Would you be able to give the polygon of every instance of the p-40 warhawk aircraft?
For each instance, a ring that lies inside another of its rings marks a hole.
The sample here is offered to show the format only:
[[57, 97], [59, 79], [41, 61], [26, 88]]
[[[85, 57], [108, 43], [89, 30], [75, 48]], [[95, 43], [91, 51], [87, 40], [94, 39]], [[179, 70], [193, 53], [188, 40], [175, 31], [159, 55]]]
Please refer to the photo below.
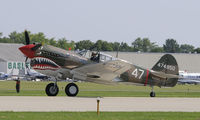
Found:
[[[22, 53], [27, 57], [25, 63], [29, 57], [31, 59], [30, 63], [32, 68], [41, 73], [50, 76], [55, 77], [55, 82], [51, 83], [46, 86], [46, 94], [49, 96], [55, 96], [59, 93], [59, 89], [57, 85], [57, 81], [62, 80], [66, 80], [64, 79], [69, 78], [74, 81], [78, 80], [97, 83], [108, 84], [113, 84], [113, 80], [117, 77], [119, 82], [137, 83], [142, 84], [145, 86], [148, 85], [152, 87], [152, 90], [150, 94], [151, 97], [155, 97], [155, 93], [153, 90], [153, 86], [157, 86], [162, 87], [162, 86], [171, 87], [175, 86], [178, 80], [178, 71], [179, 71], [177, 63], [175, 59], [172, 55], [168, 54], [162, 56], [160, 60], [155, 64], [151, 70], [142, 68], [138, 66], [124, 60], [100, 53], [92, 53], [90, 57], [86, 57], [83, 53], [79, 52], [80, 53], [75, 53], [68, 51], [63, 50], [49, 45], [35, 44], [30, 44], [29, 36], [27, 31], [25, 31], [25, 35], [26, 45], [19, 48]], [[78, 86], [73, 82], [66, 85], [65, 91], [68, 96], [76, 96], [79, 91]]]

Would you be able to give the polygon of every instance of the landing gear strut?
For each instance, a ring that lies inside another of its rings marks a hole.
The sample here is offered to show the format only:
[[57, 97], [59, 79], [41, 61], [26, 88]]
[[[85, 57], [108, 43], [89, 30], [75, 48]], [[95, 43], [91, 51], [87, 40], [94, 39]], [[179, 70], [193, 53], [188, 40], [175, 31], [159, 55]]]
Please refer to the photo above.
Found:
[[153, 89], [153, 85], [152, 88], [152, 92], [150, 93], [150, 97], [155, 97], [156, 96], [154, 90]]
[[50, 96], [56, 96], [58, 94], [59, 90], [59, 89], [56, 83], [49, 83], [46, 87], [46, 89], [45, 90], [47, 95]]
[[65, 92], [67, 96], [76, 96], [77, 95], [79, 91], [78, 86], [74, 83], [69, 83], [65, 88]]

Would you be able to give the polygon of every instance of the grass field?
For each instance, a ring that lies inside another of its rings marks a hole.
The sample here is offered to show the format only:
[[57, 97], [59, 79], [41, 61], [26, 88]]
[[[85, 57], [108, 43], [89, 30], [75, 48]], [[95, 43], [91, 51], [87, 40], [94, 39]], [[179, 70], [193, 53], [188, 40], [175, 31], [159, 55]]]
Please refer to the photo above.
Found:
[[[82, 82], [84, 83], [76, 83], [79, 87], [79, 92], [78, 96], [85, 97], [95, 97], [99, 96], [104, 97], [148, 97], [151, 90], [151, 88], [147, 86], [146, 87], [142, 86], [128, 85], [121, 84], [115, 85], [104, 85], [100, 84], [88, 83]], [[46, 96], [45, 89], [46, 85], [50, 82], [34, 82], [22, 81], [21, 84], [21, 91], [20, 93], [16, 93], [15, 88], [15, 81], [1, 81], [0, 84], [0, 96]], [[172, 88], [163, 88], [155, 87], [156, 96], [159, 97], [200, 97], [200, 85], [178, 85]], [[58, 82], [59, 89], [60, 91], [58, 95], [59, 96], [66, 96], [64, 90], [67, 83], [68, 82]]]
[[3, 120], [200, 120], [200, 113], [196, 112], [102, 112], [98, 117], [97, 114], [94, 112], [0, 112], [0, 119]]

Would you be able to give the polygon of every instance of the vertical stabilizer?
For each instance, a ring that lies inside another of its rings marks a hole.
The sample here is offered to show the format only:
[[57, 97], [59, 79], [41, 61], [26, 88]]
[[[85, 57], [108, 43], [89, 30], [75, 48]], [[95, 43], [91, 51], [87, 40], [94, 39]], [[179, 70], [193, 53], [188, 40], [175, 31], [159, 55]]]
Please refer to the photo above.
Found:
[[167, 74], [171, 74], [178, 75], [179, 70], [177, 62], [175, 58], [170, 54], [167, 54], [163, 55], [157, 63], [153, 66], [152, 70], [160, 72], [163, 72]]

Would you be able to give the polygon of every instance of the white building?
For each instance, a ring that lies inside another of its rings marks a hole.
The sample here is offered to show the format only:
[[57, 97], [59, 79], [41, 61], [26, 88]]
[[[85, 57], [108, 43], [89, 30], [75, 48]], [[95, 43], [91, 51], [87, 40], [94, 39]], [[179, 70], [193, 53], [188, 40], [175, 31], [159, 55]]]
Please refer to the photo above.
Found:
[[[19, 44], [5, 43], [0, 43], [0, 72], [3, 72], [8, 74], [12, 73], [14, 75], [19, 75], [23, 73], [23, 74], [26, 73], [25, 64], [25, 56], [20, 52], [18, 48], [22, 46], [23, 46], [23, 44]], [[30, 66], [29, 63], [28, 66]]]

